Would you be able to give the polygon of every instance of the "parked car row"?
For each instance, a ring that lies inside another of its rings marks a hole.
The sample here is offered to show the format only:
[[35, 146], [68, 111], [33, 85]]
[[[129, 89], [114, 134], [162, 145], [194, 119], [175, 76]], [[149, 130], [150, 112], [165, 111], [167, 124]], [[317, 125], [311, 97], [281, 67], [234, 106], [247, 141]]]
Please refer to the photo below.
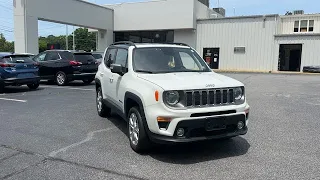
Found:
[[82, 80], [86, 84], [90, 84], [94, 79], [98, 68], [99, 62], [94, 57], [91, 52], [78, 51], [62, 50], [48, 50], [37, 55], [30, 54], [24, 53], [25, 54], [11, 53], [0, 53], [0, 94], [6, 86], [17, 86], [26, 85], [33, 90], [39, 88], [40, 80], [47, 80], [55, 83], [60, 86], [66, 85], [70, 82], [74, 80]]

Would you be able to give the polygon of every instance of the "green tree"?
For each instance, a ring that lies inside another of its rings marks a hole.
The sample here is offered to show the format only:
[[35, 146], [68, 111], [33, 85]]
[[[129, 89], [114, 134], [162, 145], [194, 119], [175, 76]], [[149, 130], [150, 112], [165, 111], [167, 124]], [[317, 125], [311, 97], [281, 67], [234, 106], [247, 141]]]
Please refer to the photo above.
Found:
[[[92, 32], [89, 32], [87, 28], [79, 28], [75, 30], [75, 38], [76, 50], [84, 50], [88, 51], [97, 49], [96, 48], [96, 34]], [[39, 37], [39, 52], [44, 52], [47, 48], [47, 44], [60, 44], [60, 48], [62, 49], [66, 49], [66, 36], [64, 35], [57, 36], [51, 35], [50, 35], [46, 37]], [[72, 34], [68, 36], [68, 48], [69, 50], [73, 49], [73, 36]]]
[[14, 52], [14, 42], [8, 42], [2, 33], [0, 33], [0, 51], [3, 52]]

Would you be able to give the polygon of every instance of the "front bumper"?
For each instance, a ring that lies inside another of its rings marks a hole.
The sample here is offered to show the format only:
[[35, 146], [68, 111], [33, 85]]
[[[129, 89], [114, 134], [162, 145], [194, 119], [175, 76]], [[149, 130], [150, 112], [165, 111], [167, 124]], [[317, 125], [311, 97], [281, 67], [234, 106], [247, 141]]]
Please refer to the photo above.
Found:
[[[248, 130], [248, 126], [244, 126], [242, 129], [238, 129], [237, 125], [240, 120], [245, 124], [246, 116], [242, 114], [227, 116], [222, 116], [211, 118], [206, 118], [194, 120], [190, 120], [180, 121], [176, 127], [176, 130], [173, 136], [165, 136], [149, 132], [149, 137], [151, 141], [158, 143], [166, 144], [171, 143], [184, 143], [189, 142], [209, 140], [214, 139], [218, 139], [237, 136], [246, 134]], [[183, 128], [185, 133], [182, 137], [177, 136], [177, 129]]]
[[97, 73], [80, 73], [78, 74], [70, 74], [68, 75], [68, 79], [75, 80], [91, 79], [94, 79], [96, 74]]
[[[241, 105], [234, 105], [217, 107], [197, 108], [182, 110], [175, 110], [168, 108], [163, 104], [159, 103], [159, 104], [148, 106], [145, 109], [146, 125], [148, 130], [148, 134], [151, 140], [157, 142], [189, 142], [205, 140], [210, 139], [216, 139], [235, 136], [242, 135], [246, 134], [248, 130], [247, 126], [249, 121], [249, 105], [245, 103]], [[225, 127], [211, 130], [206, 129], [206, 122], [211, 119], [216, 120], [224, 123]], [[171, 121], [166, 124], [159, 123], [157, 120], [157, 117], [170, 117]], [[184, 128], [186, 134], [182, 137], [177, 137], [177, 129]], [[244, 123], [244, 127], [238, 130], [237, 125], [240, 120]]]
[[39, 83], [40, 81], [40, 77], [38, 76], [30, 78], [8, 78], [3, 80], [5, 84], [6, 85], [21, 85], [28, 84]]

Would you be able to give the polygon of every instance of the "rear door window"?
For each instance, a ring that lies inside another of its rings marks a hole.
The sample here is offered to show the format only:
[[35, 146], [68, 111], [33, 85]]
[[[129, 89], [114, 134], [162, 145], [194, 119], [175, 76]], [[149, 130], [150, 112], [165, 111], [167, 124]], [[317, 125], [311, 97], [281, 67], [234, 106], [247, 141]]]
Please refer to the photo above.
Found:
[[59, 54], [56, 52], [49, 52], [47, 56], [46, 57], [47, 62], [49, 60], [56, 60], [60, 59]]

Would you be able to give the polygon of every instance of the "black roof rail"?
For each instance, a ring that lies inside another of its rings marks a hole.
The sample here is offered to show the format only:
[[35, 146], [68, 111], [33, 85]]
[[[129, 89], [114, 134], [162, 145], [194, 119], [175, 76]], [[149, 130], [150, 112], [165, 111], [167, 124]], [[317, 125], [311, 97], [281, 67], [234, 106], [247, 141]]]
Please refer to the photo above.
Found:
[[135, 43], [134, 43], [130, 41], [118, 41], [120, 42], [116, 42], [110, 45], [124, 45], [127, 44], [125, 45], [135, 46], [136, 47]]

